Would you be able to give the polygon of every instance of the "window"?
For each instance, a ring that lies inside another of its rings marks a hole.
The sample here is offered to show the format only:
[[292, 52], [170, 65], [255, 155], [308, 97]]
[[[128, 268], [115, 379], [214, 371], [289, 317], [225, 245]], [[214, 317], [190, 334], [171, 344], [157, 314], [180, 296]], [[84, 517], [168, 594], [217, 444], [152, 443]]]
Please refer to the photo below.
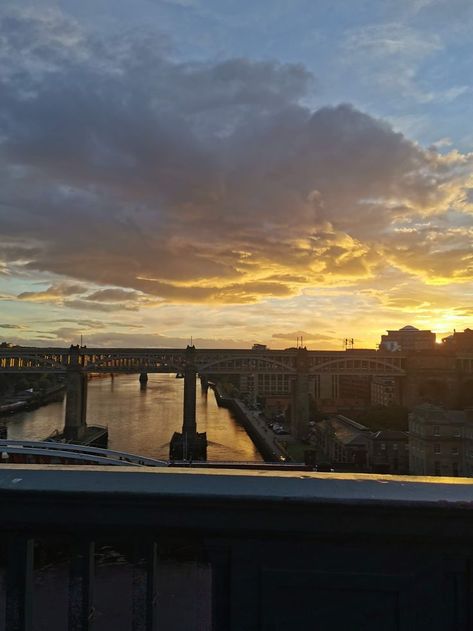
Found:
[[380, 449], [383, 451], [387, 450], [386, 449], [386, 445], [385, 443], [381, 443]]
[[438, 425], [434, 425], [433, 428], [433, 435], [436, 436], [440, 436], [440, 426]]
[[453, 436], [457, 438], [460, 438], [462, 434], [461, 429], [459, 428], [455, 428], [454, 431]]
[[459, 454], [459, 450], [458, 446], [453, 446], [452, 449], [452, 453], [453, 455], [457, 455]]
[[436, 454], [440, 454], [441, 452], [441, 445], [438, 443], [437, 442], [434, 446], [434, 453]]
[[442, 475], [441, 474], [441, 468], [440, 461], [435, 461], [434, 464], [434, 474], [438, 476]]
[[398, 445], [397, 443], [393, 443], [393, 450], [396, 451], [398, 450]]

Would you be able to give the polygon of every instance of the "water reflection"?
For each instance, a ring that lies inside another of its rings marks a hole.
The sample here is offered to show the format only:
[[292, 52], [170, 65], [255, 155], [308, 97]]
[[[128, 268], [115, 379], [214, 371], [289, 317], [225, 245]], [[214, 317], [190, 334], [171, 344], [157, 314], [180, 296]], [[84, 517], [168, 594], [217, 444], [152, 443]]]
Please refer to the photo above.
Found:
[[[88, 395], [88, 420], [89, 424], [109, 425], [109, 447], [156, 458], [168, 458], [169, 442], [173, 431], [180, 431], [182, 423], [183, 381], [170, 374], [150, 374], [147, 387], [140, 388], [139, 375], [126, 375], [90, 380]], [[262, 461], [259, 454], [244, 429], [227, 410], [217, 406], [213, 392], [203, 393], [198, 386], [196, 407], [198, 432], [207, 432], [209, 441], [208, 450], [208, 460]], [[7, 419], [8, 425], [8, 436], [12, 439], [42, 439], [57, 429], [62, 429], [64, 422], [64, 403], [53, 403], [36, 410], [17, 414]]]

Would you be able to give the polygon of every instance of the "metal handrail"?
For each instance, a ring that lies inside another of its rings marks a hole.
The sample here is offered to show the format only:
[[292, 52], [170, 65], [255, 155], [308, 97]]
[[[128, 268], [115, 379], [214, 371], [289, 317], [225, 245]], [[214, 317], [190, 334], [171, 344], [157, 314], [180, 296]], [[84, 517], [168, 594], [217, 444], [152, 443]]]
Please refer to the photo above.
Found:
[[20, 450], [15, 453], [24, 453], [23, 447], [29, 450], [33, 448], [41, 452], [49, 451], [54, 452], [60, 451], [65, 452], [72, 452], [76, 454], [92, 455], [103, 458], [106, 462], [110, 462], [110, 457], [116, 457], [118, 460], [125, 459], [130, 463], [147, 466], [168, 466], [167, 461], [154, 459], [125, 452], [80, 445], [76, 444], [44, 441], [12, 440], [3, 438], [0, 442], [0, 451], [6, 451], [1, 448], [11, 446]]

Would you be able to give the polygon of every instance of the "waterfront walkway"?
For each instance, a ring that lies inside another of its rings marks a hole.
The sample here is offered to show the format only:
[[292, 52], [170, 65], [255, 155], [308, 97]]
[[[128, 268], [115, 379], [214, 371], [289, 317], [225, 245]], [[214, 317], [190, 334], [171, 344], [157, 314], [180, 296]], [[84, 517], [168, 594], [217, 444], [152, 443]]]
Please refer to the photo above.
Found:
[[217, 401], [220, 405], [230, 408], [244, 426], [247, 432], [262, 455], [266, 462], [284, 462], [291, 459], [288, 455], [288, 449], [297, 445], [301, 448], [297, 451], [302, 451], [302, 444], [290, 434], [276, 435], [268, 425], [268, 421], [259, 411], [250, 409], [244, 402], [239, 399], [229, 396], [223, 393], [220, 387], [217, 384], [214, 388]]

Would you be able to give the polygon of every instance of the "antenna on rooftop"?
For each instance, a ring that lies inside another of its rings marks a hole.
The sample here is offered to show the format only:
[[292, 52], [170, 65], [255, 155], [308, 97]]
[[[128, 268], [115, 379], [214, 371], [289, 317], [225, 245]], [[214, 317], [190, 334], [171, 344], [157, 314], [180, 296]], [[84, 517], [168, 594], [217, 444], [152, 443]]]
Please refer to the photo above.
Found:
[[352, 350], [354, 347], [354, 338], [344, 338], [343, 343], [344, 349], [347, 350]]

